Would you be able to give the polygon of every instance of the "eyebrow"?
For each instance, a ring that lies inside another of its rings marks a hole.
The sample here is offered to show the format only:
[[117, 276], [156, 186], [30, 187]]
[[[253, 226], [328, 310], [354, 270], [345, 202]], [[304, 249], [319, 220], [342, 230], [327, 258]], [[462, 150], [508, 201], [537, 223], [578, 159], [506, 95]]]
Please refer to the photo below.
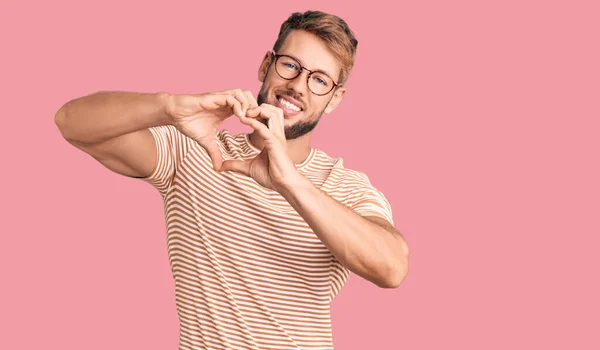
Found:
[[[323, 73], [327, 75], [333, 80], [337, 83], [337, 80], [333, 78], [333, 75], [326, 71], [322, 69], [317, 69], [312, 71], [316, 72], [320, 72]], [[282, 55], [290, 56], [291, 57], [295, 59], [304, 67], [304, 65], [301, 60], [294, 56], [289, 54], [282, 53]]]

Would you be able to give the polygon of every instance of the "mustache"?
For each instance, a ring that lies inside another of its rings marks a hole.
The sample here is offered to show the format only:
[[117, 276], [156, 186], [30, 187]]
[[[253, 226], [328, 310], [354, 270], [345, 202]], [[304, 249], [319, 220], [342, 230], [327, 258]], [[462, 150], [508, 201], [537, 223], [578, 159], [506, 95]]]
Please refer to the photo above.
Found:
[[[273, 91], [273, 97], [276, 98], [276, 96], [287, 96], [292, 98], [300, 102], [301, 103], [305, 106], [307, 106], [307, 104], [302, 97], [297, 95], [294, 91], [290, 90], [283, 90], [279, 91]], [[257, 96], [257, 101], [258, 105], [265, 103], [268, 99], [268, 93], [269, 95], [268, 89], [263, 86], [259, 92]]]
[[292, 98], [304, 104], [306, 104], [304, 100], [299, 96], [297, 96], [293, 91], [289, 91], [290, 90], [286, 91], [280, 92], [275, 92], [275, 95], [282, 96], [287, 96]]

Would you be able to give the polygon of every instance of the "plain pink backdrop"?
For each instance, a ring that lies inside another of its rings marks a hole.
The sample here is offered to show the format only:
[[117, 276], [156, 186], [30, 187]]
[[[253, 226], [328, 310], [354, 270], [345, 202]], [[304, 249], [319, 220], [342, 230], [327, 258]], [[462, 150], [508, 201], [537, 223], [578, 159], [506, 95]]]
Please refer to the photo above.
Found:
[[[265, 52], [271, 49], [281, 23], [291, 12], [318, 9], [337, 14], [347, 21], [359, 39], [357, 59], [344, 102], [332, 115], [324, 117], [315, 132], [313, 145], [345, 160], [345, 166], [365, 172], [389, 199], [397, 226], [411, 245], [410, 272], [400, 289], [382, 290], [354, 275], [332, 305], [335, 349], [600, 349], [599, 329], [600, 159], [600, 30], [598, 1], [366, 1], [362, 3], [307, 1], [232, 2], [170, 1], [8, 1], [0, 7], [2, 131], [2, 208], [0, 255], [0, 349], [177, 349], [178, 322], [168, 259], [161, 196], [149, 184], [112, 173], [82, 152], [65, 143], [54, 123], [54, 114], [67, 100], [104, 89], [146, 92], [197, 93], [238, 87], [258, 92], [257, 68]], [[223, 126], [235, 132], [250, 130], [230, 119]]]

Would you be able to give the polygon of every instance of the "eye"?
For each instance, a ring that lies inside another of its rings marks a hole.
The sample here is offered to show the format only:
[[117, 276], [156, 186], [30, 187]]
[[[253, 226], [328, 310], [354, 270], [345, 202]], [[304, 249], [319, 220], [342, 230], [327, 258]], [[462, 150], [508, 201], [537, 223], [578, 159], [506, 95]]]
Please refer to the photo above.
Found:
[[284, 63], [284, 65], [285, 67], [293, 70], [297, 69], [296, 65], [292, 63], [288, 62]]
[[320, 75], [316, 75], [314, 76], [313, 77], [313, 81], [320, 85], [324, 86], [328, 86], [328, 80], [324, 77]]

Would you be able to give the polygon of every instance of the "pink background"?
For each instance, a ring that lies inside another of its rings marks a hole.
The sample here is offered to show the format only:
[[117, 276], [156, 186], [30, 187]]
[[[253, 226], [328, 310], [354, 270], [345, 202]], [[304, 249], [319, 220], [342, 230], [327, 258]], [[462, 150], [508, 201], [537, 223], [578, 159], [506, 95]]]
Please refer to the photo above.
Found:
[[[333, 115], [325, 116], [316, 130], [313, 145], [344, 159], [347, 167], [364, 171], [391, 202], [397, 226], [411, 247], [410, 272], [401, 288], [382, 290], [354, 275], [332, 305], [335, 349], [600, 349], [599, 317], [600, 151], [600, 33], [598, 1], [413, 1], [392, 5], [392, 1], [366, 1], [361, 5], [338, 1], [207, 2], [99, 1], [17, 1], [2, 2], [0, 13], [2, 124], [2, 177], [0, 349], [177, 349], [178, 323], [166, 246], [161, 196], [149, 184], [112, 173], [82, 152], [64, 142], [53, 121], [54, 113], [67, 100], [101, 90], [126, 90], [144, 92], [198, 93], [237, 87], [258, 92], [257, 68], [265, 52], [271, 49], [281, 23], [291, 12], [317, 8], [344, 17], [359, 38], [358, 56], [343, 104]], [[230, 118], [223, 126], [235, 132], [250, 130]]]

